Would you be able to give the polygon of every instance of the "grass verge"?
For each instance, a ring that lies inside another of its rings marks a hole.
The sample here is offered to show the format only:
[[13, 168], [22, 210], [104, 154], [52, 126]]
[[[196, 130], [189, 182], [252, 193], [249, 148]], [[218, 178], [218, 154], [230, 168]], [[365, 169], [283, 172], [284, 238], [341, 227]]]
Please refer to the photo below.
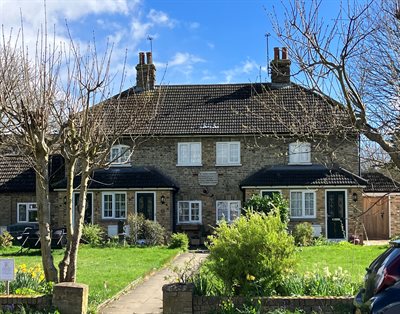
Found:
[[[89, 285], [89, 306], [92, 311], [100, 304], [113, 296], [130, 284], [131, 282], [144, 276], [152, 271], [161, 267], [176, 255], [180, 251], [177, 249], [168, 249], [164, 247], [152, 247], [136, 248], [128, 247], [98, 248], [82, 245], [79, 250], [77, 282]], [[15, 265], [25, 264], [30, 267], [41, 263], [40, 251], [36, 250], [23, 254], [16, 254], [18, 247], [13, 247], [5, 250], [0, 250], [0, 257], [5, 258], [15, 258]], [[56, 250], [52, 253], [56, 266], [62, 258], [63, 254], [63, 250]]]

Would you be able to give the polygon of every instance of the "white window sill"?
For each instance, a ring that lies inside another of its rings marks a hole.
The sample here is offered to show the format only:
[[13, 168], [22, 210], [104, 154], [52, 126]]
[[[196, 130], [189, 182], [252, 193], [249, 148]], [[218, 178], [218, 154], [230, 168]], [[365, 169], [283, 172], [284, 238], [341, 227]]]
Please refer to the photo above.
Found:
[[289, 162], [288, 165], [312, 165], [312, 163], [310, 162], [302, 162], [304, 163], [298, 162]]
[[314, 216], [289, 216], [290, 219], [296, 219], [300, 220], [311, 219], [315, 219], [318, 217]]
[[111, 162], [110, 167], [129, 167], [133, 166], [131, 164], [131, 162], [126, 162], [128, 163], [112, 163]]
[[112, 217], [102, 217], [102, 220], [125, 220], [128, 218], [124, 217], [118, 218]]
[[187, 222], [178, 222], [177, 225], [186, 225], [190, 224], [195, 225], [201, 225], [202, 223], [203, 222], [195, 221], [191, 221]]
[[176, 164], [177, 167], [201, 167], [204, 165], [200, 164]]
[[216, 167], [227, 167], [231, 166], [233, 167], [242, 166], [242, 165], [241, 163], [235, 164], [237, 163], [233, 164], [234, 163], [230, 164], [215, 164]]

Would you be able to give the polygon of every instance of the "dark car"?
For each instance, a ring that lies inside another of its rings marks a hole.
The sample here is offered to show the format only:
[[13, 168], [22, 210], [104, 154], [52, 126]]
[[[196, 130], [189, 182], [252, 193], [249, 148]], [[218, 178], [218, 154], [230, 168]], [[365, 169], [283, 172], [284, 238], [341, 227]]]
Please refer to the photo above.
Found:
[[364, 281], [364, 286], [357, 295], [354, 300], [354, 305], [356, 308], [355, 313], [371, 313], [376, 314], [380, 313], [391, 314], [400, 313], [400, 240], [390, 241], [391, 246], [383, 253], [374, 260], [366, 270], [367, 270]]

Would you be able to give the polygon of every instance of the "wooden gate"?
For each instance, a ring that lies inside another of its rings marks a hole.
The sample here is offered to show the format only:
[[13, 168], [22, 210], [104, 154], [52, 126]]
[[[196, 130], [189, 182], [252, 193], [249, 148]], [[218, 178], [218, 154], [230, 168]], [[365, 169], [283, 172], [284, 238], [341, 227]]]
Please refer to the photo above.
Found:
[[370, 196], [364, 195], [363, 200], [364, 210], [363, 219], [362, 219], [368, 239], [373, 240], [384, 240], [389, 239], [389, 196]]

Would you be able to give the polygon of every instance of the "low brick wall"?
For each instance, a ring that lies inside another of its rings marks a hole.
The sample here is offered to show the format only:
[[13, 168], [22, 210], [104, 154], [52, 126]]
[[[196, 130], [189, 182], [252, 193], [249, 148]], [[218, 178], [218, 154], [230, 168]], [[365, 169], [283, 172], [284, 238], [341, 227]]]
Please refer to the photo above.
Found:
[[50, 295], [27, 296], [20, 295], [1, 295], [0, 298], [0, 307], [11, 305], [10, 306], [22, 305], [27, 306], [39, 310], [47, 309], [51, 307], [52, 303], [52, 296]]
[[[262, 312], [272, 311], [271, 310], [284, 308], [293, 311], [297, 309], [301, 309], [307, 313], [341, 314], [353, 312], [353, 297], [310, 297], [304, 296], [302, 297], [268, 297], [258, 298], [261, 302]], [[193, 293], [194, 288], [192, 284], [172, 284], [163, 286], [163, 309], [165, 314], [208, 314], [218, 309], [222, 301], [229, 298], [222, 297], [195, 296]], [[233, 303], [240, 307], [247, 301], [242, 297], [236, 297], [232, 299]]]

